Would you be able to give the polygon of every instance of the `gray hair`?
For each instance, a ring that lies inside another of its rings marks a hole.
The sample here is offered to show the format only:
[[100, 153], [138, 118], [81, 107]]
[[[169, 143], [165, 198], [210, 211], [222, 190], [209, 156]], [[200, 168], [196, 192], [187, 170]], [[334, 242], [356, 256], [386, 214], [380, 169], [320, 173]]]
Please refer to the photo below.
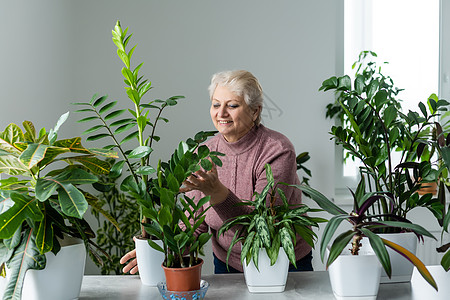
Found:
[[212, 76], [211, 83], [208, 89], [209, 91], [211, 101], [212, 97], [217, 86], [224, 86], [228, 88], [239, 97], [243, 97], [244, 100], [249, 107], [249, 108], [253, 110], [262, 107], [255, 122], [256, 125], [259, 125], [261, 120], [261, 112], [263, 105], [263, 94], [262, 89], [256, 77], [251, 73], [247, 71], [243, 70], [235, 70], [233, 71], [224, 71], [216, 73]]

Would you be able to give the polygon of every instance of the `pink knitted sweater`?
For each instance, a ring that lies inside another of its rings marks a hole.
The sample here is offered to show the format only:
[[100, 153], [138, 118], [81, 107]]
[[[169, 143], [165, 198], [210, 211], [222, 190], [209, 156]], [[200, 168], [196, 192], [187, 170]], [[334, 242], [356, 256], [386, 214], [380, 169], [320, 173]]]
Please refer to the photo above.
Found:
[[[205, 222], [198, 228], [198, 233], [212, 231], [212, 248], [214, 253], [221, 261], [225, 262], [229, 246], [233, 238], [234, 232], [229, 231], [222, 236], [218, 237], [217, 232], [221, 225], [228, 219], [248, 212], [249, 207], [241, 206], [236, 206], [240, 199], [251, 200], [255, 191], [259, 193], [267, 183], [264, 166], [267, 162], [271, 165], [274, 177], [276, 182], [280, 181], [285, 183], [300, 184], [296, 171], [296, 154], [292, 143], [282, 134], [260, 125], [254, 127], [243, 137], [238, 142], [228, 143], [220, 133], [205, 143], [211, 151], [218, 151], [225, 154], [221, 159], [223, 163], [222, 167], [217, 169], [220, 181], [229, 189], [229, 193], [225, 201], [207, 210]], [[233, 248], [229, 261], [229, 265], [238, 270], [243, 271], [240, 259], [240, 243]], [[299, 236], [295, 249], [297, 261], [311, 251], [311, 247]], [[283, 186], [287, 198], [290, 204], [301, 203], [301, 193], [298, 189]], [[187, 194], [190, 198], [194, 196], [197, 200], [204, 196], [200, 191], [193, 191]]]

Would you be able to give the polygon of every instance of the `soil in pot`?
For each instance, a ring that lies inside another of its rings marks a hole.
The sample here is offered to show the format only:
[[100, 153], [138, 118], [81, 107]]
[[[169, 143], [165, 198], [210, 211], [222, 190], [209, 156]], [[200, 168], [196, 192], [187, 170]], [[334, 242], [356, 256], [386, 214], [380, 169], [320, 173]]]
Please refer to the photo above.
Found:
[[[166, 280], [167, 290], [172, 291], [183, 291], [200, 290], [201, 273], [201, 269], [203, 264], [203, 259], [198, 259], [198, 263], [192, 267], [182, 268], [178, 268], [174, 267], [168, 268], [162, 265], [165, 274]], [[190, 258], [185, 258], [186, 261]]]

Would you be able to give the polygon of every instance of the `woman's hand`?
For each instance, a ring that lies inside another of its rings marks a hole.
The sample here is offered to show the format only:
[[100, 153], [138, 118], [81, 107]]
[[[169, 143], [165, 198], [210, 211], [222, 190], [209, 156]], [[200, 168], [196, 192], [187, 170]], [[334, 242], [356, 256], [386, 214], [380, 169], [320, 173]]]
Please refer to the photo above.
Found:
[[[136, 274], [138, 271], [137, 261], [136, 254], [136, 249], [134, 249], [124, 255], [120, 260], [120, 264], [124, 264], [128, 262], [128, 264], [123, 268], [123, 272], [125, 273], [130, 272], [130, 274]], [[133, 240], [135, 240], [135, 237], [133, 237]]]
[[180, 188], [180, 192], [186, 192], [194, 190], [198, 190], [202, 192], [207, 196], [211, 196], [210, 202], [212, 206], [223, 202], [227, 197], [229, 192], [227, 187], [222, 184], [218, 177], [216, 166], [213, 164], [211, 171], [206, 171], [200, 170], [194, 173], [186, 179], [183, 183], [184, 187]]

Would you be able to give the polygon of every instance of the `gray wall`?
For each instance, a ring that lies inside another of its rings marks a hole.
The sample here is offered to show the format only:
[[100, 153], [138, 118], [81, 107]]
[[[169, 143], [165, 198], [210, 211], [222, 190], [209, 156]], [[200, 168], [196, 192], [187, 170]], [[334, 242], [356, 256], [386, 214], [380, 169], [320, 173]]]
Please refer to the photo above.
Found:
[[[12, 122], [19, 123], [25, 119], [34, 121], [37, 127], [52, 127], [62, 113], [71, 110], [71, 117], [62, 129], [60, 137], [78, 136], [86, 127], [74, 122], [79, 118], [70, 103], [89, 100], [94, 93], [109, 95], [110, 99], [119, 100], [121, 106], [126, 107], [131, 103], [124, 93], [120, 62], [111, 39], [111, 31], [117, 19], [133, 33], [131, 44], [138, 44], [133, 57], [133, 65], [145, 61], [140, 72], [152, 81], [154, 88], [149, 94], [149, 98], [166, 98], [173, 95], [185, 95], [187, 99], [167, 113], [170, 123], [160, 128], [161, 142], [155, 146], [157, 156], [165, 159], [179, 141], [192, 135], [199, 130], [213, 129], [208, 112], [209, 104], [207, 89], [211, 74], [228, 69], [248, 69], [258, 77], [267, 96], [263, 124], [281, 132], [290, 138], [298, 152], [309, 151], [312, 157], [308, 165], [314, 174], [310, 184], [332, 197], [334, 190], [334, 146], [327, 135], [332, 123], [324, 118], [325, 105], [334, 99], [332, 93], [317, 92], [323, 80], [337, 73], [342, 55], [342, 0], [302, 1], [297, 0], [283, 1], [256, 0], [248, 1], [214, 1], [208, 0], [186, 1], [143, 1], [69, 0], [11, 1], [1, 0], [0, 20], [2, 35], [0, 81], [0, 97], [2, 105], [0, 112], [0, 129]], [[96, 273], [95, 269], [88, 267], [86, 273]], [[322, 268], [316, 254], [316, 268]], [[206, 265], [206, 273], [211, 272], [211, 265]], [[95, 144], [84, 143], [91, 148]]]

